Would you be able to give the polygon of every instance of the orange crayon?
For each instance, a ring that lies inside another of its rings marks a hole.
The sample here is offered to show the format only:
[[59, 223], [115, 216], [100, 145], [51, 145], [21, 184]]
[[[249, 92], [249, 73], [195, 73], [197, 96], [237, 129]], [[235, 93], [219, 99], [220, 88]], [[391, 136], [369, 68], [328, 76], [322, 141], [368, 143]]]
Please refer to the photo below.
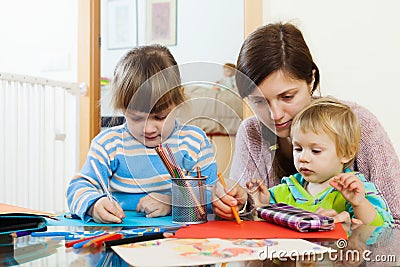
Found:
[[[232, 211], [237, 223], [240, 224], [241, 224], [241, 220], [238, 213], [237, 208], [233, 206], [231, 206]], [[224, 188], [226, 188], [226, 184], [224, 179], [222, 175], [220, 174], [222, 173], [218, 173], [218, 177], [220, 182]]]

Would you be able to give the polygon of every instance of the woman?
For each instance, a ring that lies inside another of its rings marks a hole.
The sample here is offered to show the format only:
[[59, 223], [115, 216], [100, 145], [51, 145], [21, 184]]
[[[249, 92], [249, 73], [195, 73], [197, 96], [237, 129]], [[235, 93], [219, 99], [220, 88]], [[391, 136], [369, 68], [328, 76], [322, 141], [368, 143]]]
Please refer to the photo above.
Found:
[[[216, 214], [224, 218], [232, 218], [231, 207], [236, 205], [244, 211], [249, 209], [247, 193], [242, 187], [253, 178], [261, 178], [269, 188], [277, 184], [283, 176], [288, 176], [296, 172], [293, 161], [291, 140], [289, 136], [292, 119], [301, 109], [310, 103], [319, 86], [320, 76], [318, 68], [314, 62], [300, 30], [290, 23], [276, 23], [261, 27], [248, 36], [241, 48], [237, 63], [236, 83], [241, 97], [246, 98], [258, 117], [251, 117], [243, 121], [238, 131], [231, 172], [231, 179], [236, 180], [241, 186], [232, 184], [227, 190], [227, 195], [219, 184], [215, 190], [213, 207]], [[375, 116], [366, 109], [354, 103], [342, 101], [355, 112], [359, 119], [362, 130], [359, 153], [351, 168], [364, 174], [367, 180], [375, 183], [387, 201], [394, 217], [396, 226], [400, 227], [400, 205], [397, 201], [400, 197], [400, 163], [391, 141]], [[322, 211], [328, 215], [336, 215], [326, 211]]]

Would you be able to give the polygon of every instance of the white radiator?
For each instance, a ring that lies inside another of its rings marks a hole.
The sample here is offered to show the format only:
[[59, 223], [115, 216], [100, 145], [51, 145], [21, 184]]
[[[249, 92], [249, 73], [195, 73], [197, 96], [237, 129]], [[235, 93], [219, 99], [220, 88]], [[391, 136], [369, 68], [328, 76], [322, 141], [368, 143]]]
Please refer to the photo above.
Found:
[[38, 78], [4, 73], [0, 73], [0, 202], [35, 209], [52, 212], [61, 212], [67, 210], [65, 191], [69, 181], [78, 168], [78, 147], [79, 141], [78, 137], [79, 123], [79, 89], [76, 83], [67, 83]]

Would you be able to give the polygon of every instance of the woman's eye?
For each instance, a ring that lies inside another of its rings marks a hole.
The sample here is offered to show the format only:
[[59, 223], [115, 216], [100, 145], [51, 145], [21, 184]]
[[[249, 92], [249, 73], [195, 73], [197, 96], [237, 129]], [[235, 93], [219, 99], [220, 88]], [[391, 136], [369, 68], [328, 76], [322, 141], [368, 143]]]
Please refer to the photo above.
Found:
[[293, 95], [285, 95], [281, 97], [284, 98], [282, 99], [289, 100], [291, 99], [295, 96]]

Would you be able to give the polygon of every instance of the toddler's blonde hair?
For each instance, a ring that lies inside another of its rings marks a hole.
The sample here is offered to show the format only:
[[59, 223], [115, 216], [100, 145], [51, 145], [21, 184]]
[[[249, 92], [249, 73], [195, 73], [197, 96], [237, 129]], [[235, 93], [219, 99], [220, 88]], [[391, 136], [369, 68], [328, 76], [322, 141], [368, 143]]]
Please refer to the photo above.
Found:
[[339, 157], [346, 156], [351, 160], [345, 164], [344, 168], [351, 166], [358, 152], [361, 135], [361, 129], [359, 121], [357, 117], [350, 107], [342, 103], [331, 97], [322, 97], [312, 101], [311, 104], [306, 107], [298, 113], [292, 121], [291, 136], [296, 128], [305, 133], [311, 131], [317, 134], [325, 133], [333, 140], [336, 145], [336, 152]]

